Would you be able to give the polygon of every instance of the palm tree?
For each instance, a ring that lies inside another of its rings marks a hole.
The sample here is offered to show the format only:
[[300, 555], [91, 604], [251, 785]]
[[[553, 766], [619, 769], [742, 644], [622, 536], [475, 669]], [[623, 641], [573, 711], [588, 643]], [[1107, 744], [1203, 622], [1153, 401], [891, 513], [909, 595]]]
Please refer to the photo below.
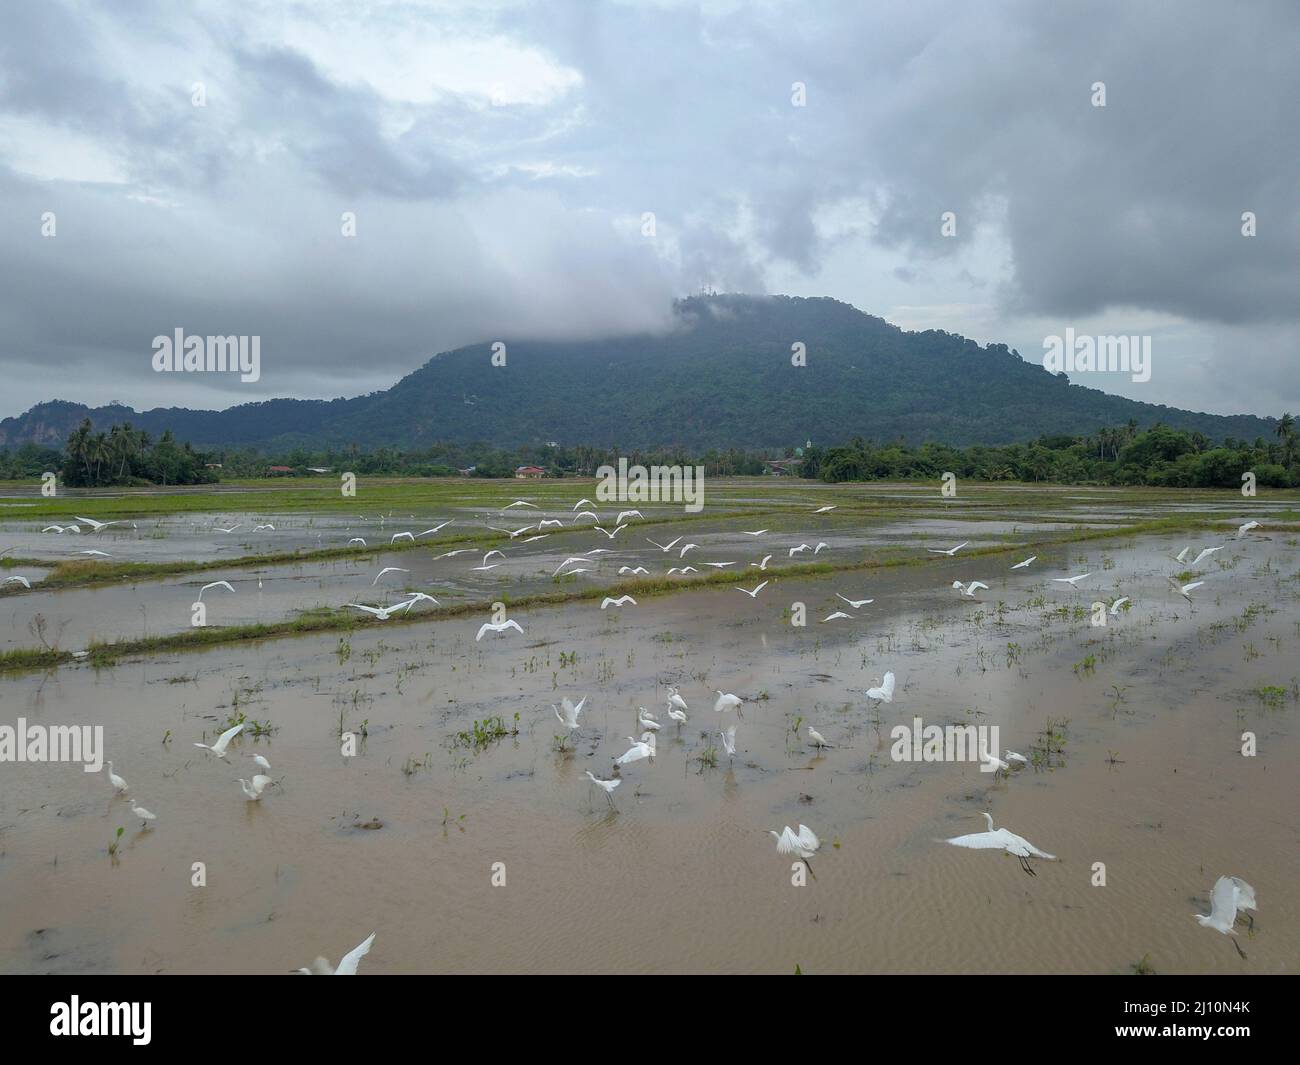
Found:
[[1295, 417], [1289, 412], [1285, 412], [1280, 418], [1275, 431], [1282, 443], [1285, 467], [1290, 468], [1294, 457], [1295, 443]]

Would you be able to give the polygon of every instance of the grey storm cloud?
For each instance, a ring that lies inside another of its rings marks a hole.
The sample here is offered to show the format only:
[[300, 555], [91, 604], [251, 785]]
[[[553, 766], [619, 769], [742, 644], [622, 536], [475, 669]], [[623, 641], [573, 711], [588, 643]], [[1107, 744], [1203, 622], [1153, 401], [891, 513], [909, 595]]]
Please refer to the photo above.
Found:
[[[1124, 324], [1132, 314], [1174, 316], [1195, 337], [1181, 375], [1142, 397], [1205, 409], [1271, 409], [1281, 399], [1300, 401], [1290, 364], [1300, 326], [1300, 215], [1293, 192], [1300, 147], [1292, 132], [1300, 85], [1300, 9], [1283, 2], [1244, 5], [921, 1], [903, 6], [720, 2], [425, 4], [302, 3], [95, 3], [52, 0], [7, 11], [0, 57], [0, 353], [12, 382], [3, 415], [50, 398], [216, 407], [273, 395], [336, 396], [384, 387], [441, 349], [502, 336], [585, 337], [670, 327], [672, 299], [702, 285], [753, 293], [795, 281], [888, 317], [881, 292], [913, 308], [981, 305], [986, 339], [1034, 344], [1027, 322], [1088, 317]], [[255, 386], [160, 378], [149, 371], [150, 338], [180, 326], [189, 332], [262, 335], [263, 379]], [[957, 238], [940, 236], [942, 212], [956, 212]], [[55, 212], [58, 238], [41, 237], [40, 217]], [[1244, 211], [1257, 215], [1258, 236], [1240, 235]], [[341, 236], [342, 213], [356, 214], [357, 237]], [[1106, 84], [1106, 107], [1091, 106], [1091, 84]], [[207, 107], [192, 106], [192, 83], [203, 82]], [[792, 106], [793, 84], [805, 85], [807, 106]], [[1219, 386], [1237, 364], [1252, 376]]]

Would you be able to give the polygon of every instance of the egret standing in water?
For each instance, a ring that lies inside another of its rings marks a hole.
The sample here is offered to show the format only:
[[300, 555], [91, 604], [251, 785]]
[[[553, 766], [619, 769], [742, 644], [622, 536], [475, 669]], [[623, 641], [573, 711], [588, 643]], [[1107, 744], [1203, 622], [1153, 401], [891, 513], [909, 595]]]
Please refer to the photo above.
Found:
[[810, 725], [807, 730], [809, 736], [812, 742], [817, 748], [819, 752], [823, 748], [834, 748], [824, 737], [823, 735]]
[[617, 779], [603, 780], [594, 776], [588, 769], [586, 774], [592, 783], [603, 790], [611, 807], [613, 807], [614, 803], [612, 797], [612, 792], [622, 783], [621, 779]]

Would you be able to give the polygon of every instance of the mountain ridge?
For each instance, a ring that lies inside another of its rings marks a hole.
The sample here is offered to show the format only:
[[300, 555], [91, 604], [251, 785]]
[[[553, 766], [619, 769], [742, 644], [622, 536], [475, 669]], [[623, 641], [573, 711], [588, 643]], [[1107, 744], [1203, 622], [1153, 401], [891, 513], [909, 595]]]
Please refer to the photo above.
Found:
[[[955, 445], [1012, 443], [1050, 434], [1083, 434], [1134, 419], [1142, 429], [1158, 422], [1217, 438], [1268, 436], [1276, 420], [1252, 415], [1216, 415], [1135, 401], [1076, 384], [1023, 359], [1004, 344], [985, 345], [942, 330], [909, 332], [830, 297], [711, 295], [678, 300], [675, 327], [667, 332], [582, 341], [534, 341], [506, 338], [506, 366], [492, 365], [492, 340], [437, 354], [385, 390], [334, 400], [270, 399], [214, 411], [171, 407], [139, 412], [118, 403], [96, 408], [54, 399], [0, 422], [0, 447], [34, 443], [57, 447], [86, 416], [98, 430], [124, 420], [156, 435], [167, 429], [197, 447], [249, 447], [267, 451], [302, 446], [421, 447], [437, 442], [492, 442], [504, 447], [541, 442], [631, 447], [776, 448], [809, 439], [831, 444], [859, 436], [877, 440], [940, 441]], [[791, 365], [792, 344], [806, 345], [807, 366]]]

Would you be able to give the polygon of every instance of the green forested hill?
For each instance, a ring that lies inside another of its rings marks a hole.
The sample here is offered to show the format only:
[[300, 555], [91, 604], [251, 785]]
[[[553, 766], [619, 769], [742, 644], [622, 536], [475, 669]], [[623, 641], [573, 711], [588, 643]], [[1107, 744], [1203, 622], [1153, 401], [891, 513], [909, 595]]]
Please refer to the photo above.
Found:
[[[156, 435], [169, 427], [177, 438], [201, 446], [305, 446], [417, 447], [437, 441], [487, 441], [510, 446], [542, 441], [640, 448], [678, 444], [694, 450], [711, 447], [781, 447], [806, 440], [836, 442], [859, 436], [877, 440], [938, 441], [958, 445], [1022, 441], [1048, 434], [1080, 434], [1133, 420], [1142, 428], [1160, 422], [1217, 438], [1251, 439], [1272, 434], [1272, 420], [1248, 416], [1217, 416], [1140, 403], [1069, 383], [999, 345], [981, 346], [963, 337], [939, 331], [909, 333], [830, 298], [730, 296], [691, 297], [677, 305], [677, 328], [669, 333], [580, 342], [539, 342], [507, 337], [506, 367], [491, 365], [491, 341], [438, 355], [384, 392], [336, 401], [273, 400], [217, 412], [165, 408], [140, 413], [120, 406], [93, 409], [56, 401], [0, 423], [0, 444], [60, 444], [87, 414], [98, 429], [125, 420]], [[807, 366], [791, 366], [791, 344], [806, 344]]]

